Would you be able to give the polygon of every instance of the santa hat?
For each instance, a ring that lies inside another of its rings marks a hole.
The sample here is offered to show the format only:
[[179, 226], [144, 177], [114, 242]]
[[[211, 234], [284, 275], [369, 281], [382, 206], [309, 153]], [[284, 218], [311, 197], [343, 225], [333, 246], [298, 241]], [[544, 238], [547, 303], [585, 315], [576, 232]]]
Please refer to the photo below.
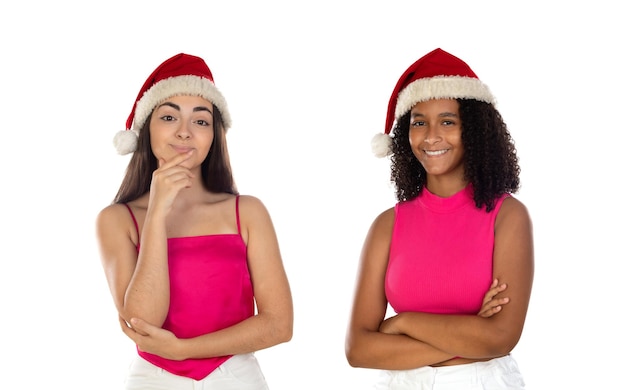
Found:
[[226, 131], [231, 126], [231, 120], [226, 101], [220, 91], [216, 88], [212, 74], [207, 65], [202, 58], [187, 54], [181, 53], [168, 59], [156, 68], [143, 85], [136, 99], [135, 103], [126, 123], [126, 130], [120, 131], [114, 136], [114, 144], [119, 154], [127, 154], [136, 151], [138, 134], [150, 114], [157, 105], [170, 97], [180, 95], [188, 95], [199, 96], [211, 102], [220, 111]]
[[439, 48], [432, 51], [419, 59], [406, 70], [397, 82], [389, 101], [384, 133], [376, 134], [372, 140], [372, 151], [378, 157], [388, 156], [391, 152], [391, 139], [389, 135], [395, 121], [408, 112], [417, 103], [433, 99], [442, 99], [447, 98], [454, 99], [461, 98], [474, 99], [485, 102], [495, 104], [495, 99], [486, 85], [481, 82], [469, 66], [462, 60]]

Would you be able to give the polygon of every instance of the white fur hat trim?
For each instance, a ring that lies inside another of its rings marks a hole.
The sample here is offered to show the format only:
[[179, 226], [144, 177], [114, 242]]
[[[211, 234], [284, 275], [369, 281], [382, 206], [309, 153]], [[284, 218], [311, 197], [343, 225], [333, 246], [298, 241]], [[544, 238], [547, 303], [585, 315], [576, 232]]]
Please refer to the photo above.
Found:
[[469, 77], [459, 76], [437, 76], [439, 77], [424, 78], [414, 81], [405, 87], [398, 95], [397, 103], [395, 109], [395, 119], [399, 118], [411, 110], [416, 103], [433, 99], [458, 99], [469, 98], [490, 103], [495, 104], [495, 99], [487, 86], [478, 79]]
[[378, 133], [373, 137], [371, 141], [371, 145], [372, 151], [375, 156], [380, 158], [385, 157], [391, 154], [391, 142], [392, 142], [391, 138], [388, 134], [382, 133]]
[[139, 132], [145, 121], [155, 107], [165, 100], [173, 96], [182, 95], [190, 95], [199, 96], [213, 103], [219, 110], [221, 114], [225, 129], [229, 129], [231, 125], [231, 118], [225, 98], [215, 85], [215, 84], [206, 78], [193, 75], [184, 75], [168, 78], [160, 81], [155, 84], [149, 89], [145, 93], [137, 103], [135, 110], [135, 114], [132, 129]]
[[113, 142], [114, 146], [119, 154], [123, 155], [131, 153], [135, 151], [137, 147], [138, 135], [134, 130], [124, 130], [116, 133], [114, 137]]

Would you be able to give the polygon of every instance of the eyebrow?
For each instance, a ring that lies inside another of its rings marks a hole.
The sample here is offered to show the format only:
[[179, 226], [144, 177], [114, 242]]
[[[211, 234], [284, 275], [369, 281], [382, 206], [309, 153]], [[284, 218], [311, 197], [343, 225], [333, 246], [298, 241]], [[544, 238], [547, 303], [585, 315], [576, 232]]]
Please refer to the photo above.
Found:
[[[193, 108], [193, 112], [196, 112], [205, 111], [211, 114], [212, 116], [212, 112], [208, 107], [204, 106], [198, 106]], [[168, 106], [180, 111], [180, 106], [171, 102], [164, 102], [158, 106], [159, 108], [164, 106]]]
[[[457, 114], [450, 112], [443, 112], [439, 114], [436, 116], [442, 118], [446, 117], [450, 117], [457, 118], [458, 116]], [[412, 113], [410, 117], [412, 119], [416, 117], [423, 117], [424, 115], [424, 114], [417, 112], [416, 113]]]

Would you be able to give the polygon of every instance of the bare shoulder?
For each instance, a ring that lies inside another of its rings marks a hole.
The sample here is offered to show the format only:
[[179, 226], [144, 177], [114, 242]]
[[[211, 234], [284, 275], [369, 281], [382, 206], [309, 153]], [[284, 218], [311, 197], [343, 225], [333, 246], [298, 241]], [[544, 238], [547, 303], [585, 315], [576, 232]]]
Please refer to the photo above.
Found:
[[253, 208], [256, 204], [257, 207], [260, 206], [264, 207], [263, 203], [258, 197], [251, 195], [247, 194], [245, 195], [239, 195], [240, 203], [240, 204], [251, 205], [252, 205]]
[[250, 195], [239, 195], [239, 206], [242, 217], [245, 215], [252, 216], [256, 216], [267, 215], [268, 211], [264, 203], [257, 197]]
[[395, 207], [392, 207], [385, 210], [378, 215], [374, 220], [372, 224], [372, 229], [377, 230], [390, 231], [393, 227], [395, 220]]
[[100, 211], [97, 216], [97, 223], [100, 225], [116, 224], [129, 218], [129, 214], [128, 210], [125, 205], [121, 204], [112, 204], [107, 206]]
[[365, 240], [365, 247], [379, 247], [386, 251], [390, 245], [395, 219], [395, 208], [392, 207], [378, 214], [371, 224]]
[[498, 214], [496, 223], [499, 224], [503, 223], [526, 224], [530, 226], [531, 222], [530, 214], [525, 204], [515, 197], [509, 195], [503, 202]]
[[134, 224], [132, 217], [125, 205], [121, 204], [111, 204], [100, 211], [96, 218], [96, 226], [98, 235], [102, 238], [106, 236], [123, 232], [124, 234], [128, 234], [134, 239], [136, 239]]
[[250, 195], [239, 195], [239, 216], [241, 224], [241, 234], [245, 243], [249, 249], [261, 246], [272, 245], [277, 246], [277, 238], [272, 219], [264, 203], [257, 197]]
[[380, 213], [376, 219], [379, 220], [389, 222], [393, 222], [395, 218], [395, 207], [391, 207], [387, 209]]
[[263, 202], [257, 197], [250, 195], [239, 195], [239, 216], [243, 232], [244, 239], [247, 240], [247, 236], [246, 232], [252, 232], [250, 231], [270, 233], [273, 229], [273, 222], [269, 212]]

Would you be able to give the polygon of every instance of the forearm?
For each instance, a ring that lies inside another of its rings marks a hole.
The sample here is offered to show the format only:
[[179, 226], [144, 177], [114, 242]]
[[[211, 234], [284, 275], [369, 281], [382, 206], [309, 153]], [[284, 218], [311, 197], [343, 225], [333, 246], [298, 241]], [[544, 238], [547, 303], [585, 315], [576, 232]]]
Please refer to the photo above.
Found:
[[498, 321], [494, 318], [484, 318], [473, 315], [441, 315], [424, 313], [409, 312], [401, 314], [397, 323], [398, 333], [404, 334], [410, 337], [424, 342], [438, 349], [453, 355], [474, 359], [491, 358], [508, 353], [512, 348], [507, 341], [510, 337], [510, 333], [498, 325]]
[[181, 359], [202, 358], [249, 353], [264, 349], [290, 340], [292, 336], [292, 320], [286, 316], [278, 315], [258, 314], [230, 327], [214, 332], [193, 338], [187, 339], [181, 339], [178, 347], [177, 356]]
[[346, 356], [350, 365], [354, 367], [395, 370], [412, 369], [429, 365], [437, 364], [455, 357], [455, 355], [447, 353], [428, 344], [405, 335], [397, 335], [387, 334], [380, 332], [363, 330], [358, 332], [351, 332], [351, 336], [346, 345]]
[[134, 317], [141, 318], [154, 325], [161, 326], [166, 318], [169, 308], [170, 291], [167, 246], [167, 238], [164, 218], [147, 216], [142, 235], [141, 245], [134, 273], [127, 288], [124, 301], [124, 313], [121, 313], [127, 320]]

